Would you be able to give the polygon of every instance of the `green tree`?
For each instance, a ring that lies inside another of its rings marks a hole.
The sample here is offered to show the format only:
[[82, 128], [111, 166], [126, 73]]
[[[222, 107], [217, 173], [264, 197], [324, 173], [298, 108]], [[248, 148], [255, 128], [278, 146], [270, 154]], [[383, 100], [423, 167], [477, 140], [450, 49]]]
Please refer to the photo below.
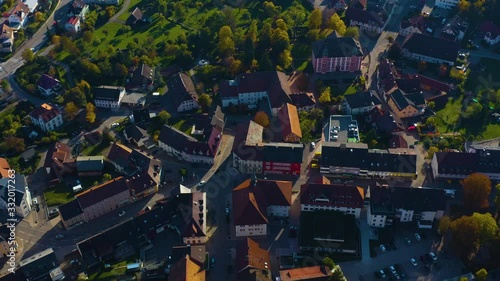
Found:
[[479, 103], [473, 103], [468, 106], [463, 114], [462, 114], [464, 118], [474, 119], [475, 118], [479, 117], [479, 116], [483, 109], [483, 106]]
[[75, 106], [80, 107], [82, 107], [86, 105], [87, 101], [86, 97], [84, 93], [80, 88], [76, 87], [75, 87], [73, 88], [72, 88], [63, 95], [63, 99], [65, 103], [73, 102]]
[[463, 180], [464, 204], [469, 210], [474, 211], [478, 211], [484, 208], [488, 207], [488, 199], [491, 192], [491, 183], [490, 179], [486, 175], [478, 173], [473, 173]]
[[93, 124], [95, 122], [96, 116], [95, 111], [95, 107], [92, 103], [88, 102], [86, 106], [86, 120], [89, 124]]
[[345, 31], [344, 36], [349, 37], [351, 37], [357, 40], [359, 40], [359, 28], [357, 27], [347, 27]]
[[319, 102], [323, 104], [327, 104], [331, 102], [331, 89], [330, 87], [326, 87], [321, 93], [319, 98]]
[[329, 21], [329, 27], [338, 33], [343, 36], [345, 34], [346, 30], [346, 26], [345, 24], [339, 16], [338, 14], [334, 13], [331, 17]]
[[169, 113], [165, 110], [163, 110], [159, 112], [158, 115], [160, 118], [162, 122], [162, 124], [167, 124], [168, 121], [171, 117], [170, 113]]
[[257, 22], [256, 20], [252, 20], [252, 21], [246, 35], [248, 39], [250, 39], [253, 44], [254, 44], [257, 42], [257, 38], [258, 30]]
[[472, 253], [477, 251], [479, 234], [479, 223], [470, 216], [462, 216], [452, 222], [450, 229], [451, 229], [451, 240], [452, 246], [455, 252], [462, 258], [466, 257]]
[[283, 19], [277, 19], [275, 23], [276, 23], [277, 28], [282, 30], [286, 32], [287, 30], [288, 32], [288, 27], [286, 23]]
[[487, 279], [488, 273], [486, 269], [483, 268], [479, 270], [475, 273], [475, 277], [477, 281], [486, 281]]
[[304, 21], [306, 17], [306, 15], [303, 9], [301, 9], [296, 6], [292, 6], [289, 10], [288, 8], [286, 15], [285, 13], [285, 20], [290, 27], [291, 25], [294, 29], [295, 28], [301, 25]]
[[70, 120], [74, 118], [75, 117], [77, 112], [78, 112], [78, 108], [75, 106], [74, 102], [69, 102], [66, 104], [65, 111], [67, 115]]
[[259, 47], [263, 49], [268, 49], [271, 45], [271, 37], [273, 33], [273, 31], [272, 26], [268, 23], [266, 21], [263, 25], [259, 34]]
[[486, 214], [478, 213], [473, 213], [472, 218], [476, 220], [479, 226], [479, 242], [482, 244], [486, 243], [490, 241], [494, 238], [498, 228], [497, 224], [495, 220], [490, 213], [484, 213]]
[[318, 8], [317, 8], [313, 10], [309, 17], [309, 24], [308, 22], [309, 29], [318, 29], [321, 27], [322, 21], [322, 13], [320, 9]]
[[35, 22], [40, 23], [44, 21], [45, 19], [44, 14], [39, 11], [37, 11], [34, 16], [35, 18]]
[[259, 61], [259, 70], [262, 71], [266, 71], [273, 70], [273, 64], [267, 52], [264, 52], [262, 56]]
[[438, 147], [442, 150], [448, 148], [450, 145], [447, 139], [443, 138], [444, 139], [440, 139], [438, 143]]
[[460, 278], [459, 281], [468, 281], [470, 280], [466, 277], [464, 276]]
[[32, 62], [34, 60], [35, 56], [32, 50], [27, 48], [22, 52], [21, 57], [27, 62]]
[[179, 174], [182, 176], [186, 176], [187, 172], [187, 169], [183, 168], [179, 169]]
[[308, 40], [311, 42], [315, 42], [319, 40], [320, 34], [320, 29], [312, 29], [308, 31], [307, 36]]
[[88, 44], [92, 43], [93, 39], [93, 32], [89, 30], [88, 30], [84, 32], [82, 36], [84, 42], [86, 42]]
[[198, 98], [198, 102], [200, 106], [204, 111], [211, 107], [212, 101], [212, 99], [208, 94], [204, 93], [205, 94], [201, 94]]
[[291, 67], [293, 59], [291, 53], [292, 52], [288, 49], [285, 49], [279, 56], [278, 62], [280, 67], [283, 69], [287, 69]]
[[280, 14], [281, 10], [281, 6], [275, 6], [275, 4], [273, 2], [269, 1], [264, 1], [263, 6], [266, 17], [271, 18], [277, 17]]
[[495, 185], [496, 193], [494, 200], [494, 205], [497, 213], [497, 215], [499, 211], [500, 213], [500, 184]]
[[112, 177], [109, 173], [105, 173], [103, 176], [102, 181], [105, 182], [109, 181], [113, 178]]
[[219, 34], [219, 41], [217, 49], [220, 57], [223, 58], [229, 57], [233, 55], [235, 51], [235, 44], [233, 40], [233, 34], [229, 26], [224, 26], [220, 29]]
[[253, 121], [258, 124], [264, 127], [268, 127], [270, 123], [269, 116], [263, 111], [258, 111], [255, 115], [254, 119]]
[[322, 262], [324, 266], [326, 266], [330, 268], [331, 271], [335, 266], [335, 264], [331, 258], [327, 257], [325, 258], [324, 258]]
[[107, 6], [105, 9], [107, 17], [108, 17], [108, 19], [112, 17], [116, 14], [116, 10], [115, 6]]
[[287, 32], [278, 28], [273, 31], [273, 33], [271, 39], [272, 49], [273, 47], [273, 52], [274, 52], [278, 54], [282, 53], [285, 50], [290, 49], [290, 40]]
[[439, 150], [437, 147], [433, 146], [432, 146], [430, 147], [429, 148], [427, 153], [427, 157], [425, 158], [429, 159], [432, 159], [435, 153], [440, 151]]
[[443, 216], [439, 222], [438, 231], [440, 235], [444, 235], [448, 230], [450, 230], [452, 222], [451, 218], [448, 216]]

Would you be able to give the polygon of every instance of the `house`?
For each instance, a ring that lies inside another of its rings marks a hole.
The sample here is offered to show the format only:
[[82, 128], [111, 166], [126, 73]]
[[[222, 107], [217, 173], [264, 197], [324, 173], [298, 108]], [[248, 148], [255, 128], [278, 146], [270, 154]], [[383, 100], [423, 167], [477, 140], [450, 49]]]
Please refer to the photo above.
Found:
[[61, 218], [61, 222], [66, 230], [72, 229], [77, 226], [81, 223], [85, 221], [84, 213], [77, 199], [74, 199], [58, 207], [59, 213]]
[[19, 262], [19, 269], [26, 278], [26, 280], [51, 280], [58, 281], [64, 279], [64, 275], [60, 275], [56, 278], [52, 278], [54, 274], [50, 274], [54, 271], [60, 270], [59, 263], [55, 254], [52, 248], [48, 248], [29, 257], [25, 258]]
[[313, 44], [312, 59], [313, 66], [316, 73], [341, 72], [359, 72], [361, 69], [361, 63], [364, 57], [362, 48], [359, 42], [351, 37], [342, 37], [330, 36]]
[[94, 89], [94, 102], [96, 107], [107, 108], [114, 110], [119, 110], [122, 100], [126, 93], [125, 89], [124, 87], [108, 86], [100, 86], [95, 88]]
[[187, 255], [189, 256], [191, 260], [199, 264], [204, 264], [207, 260], [207, 255], [206, 248], [205, 244], [200, 244], [198, 245], [187, 245], [173, 246], [172, 249], [172, 260], [174, 263], [179, 260], [183, 258]]
[[81, 156], [77, 157], [76, 161], [76, 165], [78, 174], [78, 176], [82, 177], [83, 176], [98, 176], [102, 175], [102, 171], [104, 167], [104, 156], [100, 155], [102, 156]]
[[126, 93], [123, 98], [121, 104], [130, 108], [131, 109], [138, 108], [142, 108], [145, 106], [146, 102], [146, 95], [142, 93], [132, 92], [126, 92]]
[[316, 101], [314, 95], [315, 94], [302, 92], [300, 93], [296, 93], [291, 95], [290, 98], [292, 99], [292, 103], [296, 106], [298, 111], [306, 111], [308, 112], [314, 108], [315, 108], [316, 104]]
[[401, 223], [410, 222], [417, 222], [418, 228], [428, 229], [432, 228], [434, 221], [442, 217], [446, 206], [446, 195], [443, 189], [396, 187], [390, 188], [386, 186], [373, 186], [369, 188], [370, 198], [370, 205], [367, 212], [367, 222], [369, 226], [381, 228], [391, 226], [396, 221]]
[[281, 135], [283, 142], [290, 143], [299, 143], [302, 136], [298, 114], [297, 108], [291, 104], [287, 103], [278, 111], [277, 116], [279, 124], [279, 132]]
[[420, 80], [415, 78], [403, 78], [399, 79], [396, 79], [396, 87], [406, 93], [412, 93], [421, 92], [422, 88], [421, 87]]
[[76, 198], [83, 212], [85, 221], [89, 221], [123, 206], [130, 202], [130, 193], [124, 177], [121, 176], [99, 185], [86, 190], [83, 192], [76, 195]]
[[24, 0], [26, 1], [22, 1], [28, 6], [29, 10], [29, 15], [33, 14], [37, 9], [38, 11], [39, 4], [38, 0]]
[[63, 143], [56, 142], [53, 146], [49, 147], [46, 156], [44, 166], [47, 172], [47, 174], [61, 182], [64, 175], [73, 172], [76, 168], [76, 159], [72, 155], [71, 148], [67, 145]]
[[322, 144], [321, 167], [321, 173], [330, 175], [369, 178], [412, 180], [416, 175], [416, 156], [414, 150], [408, 150], [403, 152], [388, 150], [370, 150], [366, 144], [362, 143], [348, 143], [326, 142]]
[[206, 281], [205, 265], [199, 263], [194, 260], [188, 255], [185, 256], [172, 265], [169, 276], [168, 281]]
[[43, 74], [39, 79], [37, 83], [37, 86], [39, 91], [41, 95], [46, 96], [51, 96], [52, 94], [56, 94], [61, 89], [61, 85], [60, 81], [46, 74]]
[[143, 152], [135, 149], [131, 149], [119, 143], [113, 143], [105, 160], [112, 165], [117, 171], [129, 177], [140, 175], [147, 174], [154, 180], [156, 184], [159, 184], [162, 174], [162, 165], [160, 160], [156, 159], [149, 155], [147, 155]]
[[358, 9], [366, 10], [367, 8], [367, 0], [354, 0], [348, 5], [351, 7]]
[[155, 146], [154, 142], [150, 139], [148, 134], [147, 131], [141, 128], [136, 125], [132, 125], [127, 127], [124, 131], [124, 135], [125, 139], [127, 139], [129, 143], [134, 145], [140, 148], [141, 147], [145, 147], [149, 149], [153, 148]]
[[364, 205], [364, 190], [362, 187], [347, 185], [317, 184], [315, 183], [309, 183], [301, 185], [300, 200], [301, 212], [311, 212], [319, 210], [328, 210], [339, 211], [345, 214], [353, 214], [358, 220]]
[[151, 118], [151, 116], [150, 112], [148, 108], [140, 108], [142, 109], [137, 109], [132, 111], [133, 123], [143, 126], [149, 123]]
[[33, 125], [39, 127], [42, 131], [47, 132], [53, 131], [62, 125], [63, 123], [62, 115], [59, 109], [55, 106], [50, 105], [46, 103], [44, 103], [29, 113], [29, 115]]
[[389, 147], [392, 148], [408, 148], [408, 144], [407, 142], [402, 135], [393, 135], [391, 139], [389, 141]]
[[28, 162], [36, 156], [38, 155], [36, 150], [35, 147], [31, 147], [25, 151], [21, 154], [21, 159], [26, 163]]
[[219, 92], [222, 103], [222, 107], [226, 108], [231, 106], [244, 105], [251, 109], [257, 108], [258, 103], [262, 101], [268, 105], [271, 110], [273, 116], [275, 116], [284, 103], [292, 102], [290, 97], [291, 93], [287, 75], [285, 73], [277, 71], [271, 71], [265, 72], [246, 73], [238, 75], [234, 80], [228, 80], [221, 82]]
[[28, 19], [28, 15], [30, 14], [30, 10], [28, 6], [23, 2], [18, 2], [14, 8], [11, 12], [8, 18], [8, 20], [9, 24], [12, 28], [14, 25], [16, 30], [23, 27], [26, 23]]
[[198, 95], [192, 80], [190, 77], [183, 73], [179, 73], [171, 77], [167, 82], [167, 86], [168, 88], [167, 95], [169, 95], [172, 101], [174, 108], [176, 108], [177, 112], [181, 112], [190, 111], [199, 107], [198, 100]]
[[331, 269], [327, 266], [321, 265], [313, 266], [292, 269], [280, 270], [280, 275], [281, 281], [328, 281], [333, 274]]
[[442, 82], [428, 77], [423, 75], [417, 74], [413, 74], [415, 75], [410, 76], [410, 78], [419, 80], [421, 89], [427, 91], [432, 91], [438, 93], [443, 93], [441, 92], [447, 93], [453, 89], [453, 85]]
[[397, 123], [394, 118], [394, 117], [389, 111], [385, 111], [379, 108], [374, 108], [369, 114], [367, 119], [378, 132], [384, 134], [390, 134], [396, 132], [402, 131], [405, 129], [402, 123]]
[[155, 193], [158, 191], [158, 184], [149, 174], [145, 173], [146, 174], [138, 174], [131, 177], [127, 179], [127, 185], [131, 193], [133, 200], [139, 199]]
[[3, 23], [0, 26], [1, 33], [0, 36], [0, 42], [1, 46], [0, 51], [3, 52], [12, 52], [13, 50], [12, 48], [14, 44], [14, 31], [7, 24]]
[[184, 224], [179, 230], [182, 238], [185, 245], [194, 245], [207, 243], [208, 239], [206, 227], [207, 227], [207, 223], [206, 192], [189, 192], [176, 197], [178, 197], [177, 205], [181, 214]]
[[92, 132], [91, 132], [84, 134], [84, 139], [89, 143], [92, 145], [95, 145], [101, 143], [103, 139], [102, 134], [100, 131], [94, 131]]
[[389, 95], [388, 104], [391, 108], [394, 113], [400, 118], [404, 118], [411, 117], [423, 114], [426, 107], [426, 103], [423, 97], [422, 93], [407, 94], [401, 90], [397, 89]]
[[232, 193], [233, 215], [233, 220], [235, 231], [237, 237], [254, 236], [263, 236], [267, 235], [267, 225], [271, 217], [280, 217], [288, 218], [291, 204], [292, 188], [292, 182], [288, 181], [258, 180], [253, 179], [248, 179], [233, 189]]
[[74, 16], [79, 17], [81, 21], [84, 21], [85, 19], [86, 14], [88, 14], [89, 10], [89, 5], [87, 4], [82, 0], [73, 0], [73, 2], [70, 7], [68, 13], [68, 17], [70, 17]]
[[496, 45], [499, 41], [500, 43], [500, 27], [499, 27], [492, 22], [483, 22], [480, 27], [479, 29], [481, 34], [482, 34], [484, 41], [490, 45], [491, 46]]
[[165, 151], [170, 155], [172, 155], [191, 163], [202, 163], [212, 165], [218, 148], [221, 137], [221, 132], [215, 127], [213, 127], [207, 141], [199, 141], [193, 137], [186, 134], [171, 126], [164, 125], [161, 130], [158, 139], [158, 147]]
[[304, 252], [318, 252], [337, 253], [354, 256], [358, 256], [360, 252], [360, 232], [354, 215], [348, 215], [335, 211], [320, 210], [312, 212], [301, 212], [300, 219], [299, 249]]
[[381, 107], [381, 101], [377, 96], [374, 90], [369, 91], [361, 92], [349, 95], [345, 95], [342, 105], [344, 112], [349, 115], [358, 115], [366, 113], [370, 111], [376, 107]]
[[258, 124], [252, 121], [247, 121], [239, 124], [236, 130], [235, 138], [232, 151], [233, 157], [233, 164], [241, 173], [248, 174], [258, 173], [261, 174], [280, 174], [299, 175], [300, 173], [304, 148], [304, 144], [274, 142], [264, 143], [263, 138], [264, 128]]
[[153, 68], [145, 64], [142, 64], [142, 65], [134, 70], [132, 79], [135, 84], [143, 87], [148, 88], [152, 87], [154, 80], [155, 74]]
[[[8, 257], [6, 256], [11, 255], [12, 252], [17, 253], [19, 246], [16, 240], [11, 238], [11, 231], [7, 226], [7, 224], [4, 224], [0, 226], [0, 257]], [[4, 278], [0, 279], [0, 280], [4, 280], [2, 279]]]
[[458, 4], [459, 0], [436, 0], [436, 1], [434, 6], [440, 8], [447, 9], [451, 9], [453, 8]]
[[414, 33], [425, 33], [426, 31], [426, 21], [425, 23], [426, 18], [422, 15], [418, 15], [406, 20], [402, 21], [399, 28], [399, 35], [405, 37], [406, 37]]
[[132, 152], [132, 149], [122, 144], [118, 143], [113, 143], [106, 158], [106, 161], [110, 163], [114, 168], [114, 169], [120, 173], [126, 173], [125, 171], [128, 166], [129, 159]]
[[268, 250], [260, 247], [259, 243], [247, 237], [246, 239], [240, 240], [236, 246], [236, 252], [235, 263], [237, 280], [248, 280], [271, 281], [271, 267], [270, 254]]
[[79, 17], [77, 16], [74, 16], [70, 17], [65, 25], [65, 30], [70, 33], [73, 34], [75, 34], [79, 32], [81, 27], [81, 22]]
[[143, 19], [143, 14], [141, 10], [137, 7], [136, 7], [131, 14], [129, 19], [128, 20], [131, 24], [135, 24], [139, 21], [142, 21]]
[[481, 173], [487, 175], [492, 180], [500, 180], [500, 150], [496, 147], [486, 147], [478, 146], [477, 148], [473, 148], [468, 152], [439, 152], [435, 153], [431, 162], [432, 171], [434, 179], [464, 179], [472, 173]]
[[387, 95], [394, 91], [397, 87], [396, 79], [401, 78], [396, 68], [393, 63], [386, 59], [382, 59], [377, 67], [377, 79], [378, 83], [377, 85], [377, 89], [381, 97], [387, 100]]
[[[24, 175], [20, 174], [16, 174], [15, 181], [10, 180], [10, 178], [0, 178], [0, 209], [6, 210], [11, 208], [15, 208], [15, 214], [19, 217], [24, 218], [30, 213], [32, 205], [32, 200], [31, 193], [29, 189], [28, 184]], [[14, 202], [10, 202], [11, 194], [15, 195], [14, 196]]]
[[463, 20], [459, 17], [454, 17], [450, 22], [445, 25], [441, 32], [441, 37], [448, 40], [457, 41], [462, 41], [467, 30], [468, 26], [468, 22], [464, 20]]
[[402, 50], [403, 56], [410, 59], [432, 63], [454, 65], [460, 49], [460, 44], [456, 42], [421, 34], [417, 33], [413, 33], [407, 37], [402, 45]]
[[352, 7], [348, 7], [345, 13], [345, 17], [344, 21], [351, 27], [357, 27], [361, 30], [368, 32], [373, 32], [377, 34], [381, 34], [383, 30], [385, 23], [384, 19], [380, 15], [373, 11], [369, 11]]
[[330, 0], [328, 4], [328, 7], [335, 10], [336, 11], [341, 11], [345, 10], [348, 6], [344, 0]]

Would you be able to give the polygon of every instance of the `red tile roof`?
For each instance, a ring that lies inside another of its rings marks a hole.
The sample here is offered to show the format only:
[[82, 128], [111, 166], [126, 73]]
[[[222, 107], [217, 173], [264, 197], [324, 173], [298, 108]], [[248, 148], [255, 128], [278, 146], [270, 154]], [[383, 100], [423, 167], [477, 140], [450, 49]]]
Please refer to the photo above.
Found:
[[43, 74], [40, 78], [37, 83], [38, 86], [46, 90], [52, 89], [57, 86], [60, 82], [56, 79], [46, 74]]
[[413, 77], [420, 80], [421, 85], [423, 85], [423, 88], [429, 88], [433, 90], [444, 92], [446, 92], [450, 91], [453, 87], [450, 85], [419, 74], [417, 74]]
[[293, 134], [301, 139], [302, 135], [298, 114], [297, 107], [291, 104], [287, 103], [277, 112], [277, 117], [280, 122], [280, 126], [282, 137], [284, 138], [291, 134]]
[[102, 184], [91, 188], [75, 196], [83, 209], [84, 209], [103, 201], [111, 197], [119, 194], [123, 192], [128, 192], [128, 188], [124, 177], [121, 176], [106, 182]]
[[0, 158], [0, 178], [5, 178], [9, 177], [9, 175], [8, 171], [10, 168], [10, 166], [5, 158]]
[[364, 192], [363, 188], [355, 186], [345, 185], [311, 184], [305, 184], [301, 186], [300, 199], [301, 204], [306, 204], [322, 206], [342, 207], [353, 208], [362, 208], [364, 204]]
[[47, 122], [55, 118], [59, 115], [61, 114], [58, 108], [54, 106], [52, 106], [46, 103], [45, 103], [40, 106], [32, 111], [29, 115], [34, 118], [36, 119], [40, 119], [40, 118], [45, 122]]
[[329, 267], [321, 266], [309, 266], [311, 267], [297, 268], [293, 269], [281, 270], [280, 273], [281, 281], [294, 281], [303, 280], [326, 281], [328, 277], [332, 275], [332, 273]]
[[258, 243], [253, 240], [249, 238], [247, 238], [239, 242], [236, 247], [236, 271], [240, 272], [246, 269], [254, 269], [265, 270], [270, 269], [270, 256], [268, 251], [260, 247]]
[[389, 141], [389, 147], [392, 148], [408, 148], [408, 146], [407, 142], [402, 135], [394, 135]]
[[206, 273], [202, 266], [196, 262], [188, 255], [187, 255], [175, 263], [172, 267], [169, 276], [168, 281], [206, 281]]
[[11, 15], [15, 15], [16, 16], [20, 19], [24, 19], [29, 13], [30, 11], [28, 6], [23, 2], [19, 2], [14, 8], [11, 12]]
[[74, 16], [72, 17], [68, 20], [68, 23], [74, 26], [78, 24], [80, 20], [79, 17]]

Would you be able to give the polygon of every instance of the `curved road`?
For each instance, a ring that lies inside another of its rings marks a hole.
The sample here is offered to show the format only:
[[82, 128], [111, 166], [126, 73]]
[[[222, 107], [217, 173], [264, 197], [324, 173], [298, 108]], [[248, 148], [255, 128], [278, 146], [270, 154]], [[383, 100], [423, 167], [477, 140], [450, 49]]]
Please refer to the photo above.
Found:
[[125, 0], [123, 4], [121, 5], [121, 9], [113, 16], [109, 19], [109, 22], [113, 22], [120, 23], [124, 24], [125, 22], [121, 20], [118, 19], [118, 17], [122, 15], [124, 12], [128, 11], [130, 3], [131, 0]]

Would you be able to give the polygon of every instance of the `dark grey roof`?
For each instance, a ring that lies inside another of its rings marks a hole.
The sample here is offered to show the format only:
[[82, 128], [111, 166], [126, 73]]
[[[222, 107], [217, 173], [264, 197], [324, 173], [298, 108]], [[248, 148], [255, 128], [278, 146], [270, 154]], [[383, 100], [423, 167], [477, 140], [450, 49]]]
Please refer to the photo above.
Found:
[[[17, 173], [14, 184], [15, 190], [15, 202], [16, 206], [20, 206], [22, 201], [25, 197], [25, 188], [27, 185], [25, 176]], [[0, 181], [0, 189], [1, 193], [0, 195], [6, 203], [7, 201], [8, 203], [8, 193], [9, 185], [13, 184], [11, 183], [8, 178], [1, 178]]]
[[78, 172], [95, 171], [102, 171], [102, 170], [104, 166], [104, 158], [101, 154], [101, 156], [81, 156], [77, 157], [76, 163]]
[[143, 123], [148, 123], [150, 119], [150, 114], [149, 109], [145, 108], [141, 108], [143, 109], [138, 109], [133, 111], [134, 123], [138, 124]]
[[267, 144], [263, 147], [262, 154], [263, 161], [270, 162], [296, 163], [302, 163], [304, 147], [289, 146], [277, 145]]
[[331, 143], [327, 142], [322, 144], [322, 152], [321, 165], [325, 167], [332, 167], [332, 166], [357, 168], [366, 170], [377, 171], [383, 171], [409, 173], [416, 173], [416, 155], [404, 154], [393, 154], [386, 150], [369, 150], [366, 144], [356, 143]]
[[477, 152], [479, 161], [478, 162], [478, 171], [484, 173], [500, 173], [500, 150], [498, 149], [486, 149], [482, 150], [478, 150]]
[[352, 20], [363, 23], [373, 26], [378, 27], [383, 27], [384, 25], [384, 21], [380, 15], [373, 11], [368, 11], [366, 10], [353, 7], [350, 7], [346, 10], [345, 15], [345, 19], [347, 19], [346, 23], [351, 20]]
[[425, 100], [423, 94], [424, 93], [418, 92], [415, 93], [407, 94], [405, 96], [408, 100], [412, 102], [412, 104], [416, 106], [420, 106], [425, 105]]
[[94, 100], [104, 100], [117, 101], [119, 100], [120, 92], [124, 90], [124, 88], [123, 87], [109, 86], [100, 86], [95, 88], [94, 89]]
[[396, 89], [390, 96], [390, 98], [394, 103], [400, 111], [404, 109], [409, 106], [414, 106], [413, 103], [406, 98], [404, 93], [399, 89]]
[[314, 43], [313, 48], [313, 53], [316, 58], [327, 57], [331, 58], [334, 57], [342, 57], [363, 56], [362, 48], [359, 42], [351, 37], [334, 37], [332, 36], [320, 41]]
[[161, 130], [158, 139], [158, 141], [166, 144], [171, 147], [180, 152], [184, 152], [190, 154], [201, 155], [207, 157], [212, 157], [215, 155], [215, 151], [217, 147], [214, 143], [206, 142], [202, 142], [182, 132], [175, 128], [170, 126], [164, 125]]
[[58, 209], [59, 209], [59, 213], [61, 216], [63, 220], [69, 220], [77, 216], [82, 214], [83, 212], [78, 202], [79, 201], [75, 199], [71, 201], [59, 206]]
[[411, 93], [420, 92], [421, 88], [420, 85], [420, 81], [421, 80], [412, 78], [410, 79], [402, 78], [404, 79], [396, 79], [396, 83], [399, 88], [403, 91], [407, 93]]
[[33, 158], [36, 154], [37, 153], [35, 149], [35, 148], [31, 147], [33, 148], [30, 148], [22, 153], [21, 156], [22, 157], [24, 161], [28, 161]]
[[469, 175], [474, 172], [487, 173], [500, 173], [500, 150], [496, 149], [486, 149], [482, 150], [478, 150], [474, 153], [450, 152], [439, 152], [435, 154], [438, 165], [438, 172], [442, 174], [448, 174]]
[[442, 189], [416, 188], [396, 187], [391, 189], [390, 201], [394, 207], [396, 209], [413, 210], [417, 212], [428, 211], [446, 210], [446, 198], [445, 191]]
[[344, 97], [347, 103], [349, 104], [350, 108], [360, 108], [369, 106], [380, 105], [381, 103], [380, 99], [377, 97], [375, 91], [372, 90], [370, 91], [361, 92], [349, 95], [345, 95]]
[[142, 139], [148, 137], [147, 132], [144, 130], [135, 125], [130, 125], [132, 126], [128, 126], [125, 130], [126, 135], [130, 141], [131, 140], [132, 140], [137, 143]]
[[170, 78], [167, 82], [168, 91], [167, 93], [170, 97], [176, 109], [180, 106], [182, 102], [190, 100], [198, 101], [198, 95], [191, 77], [183, 73], [178, 73]]
[[413, 33], [402, 45], [402, 49], [407, 49], [409, 52], [418, 54], [447, 61], [454, 62], [457, 58], [460, 47], [460, 43], [458, 42], [448, 40], [417, 33]]

